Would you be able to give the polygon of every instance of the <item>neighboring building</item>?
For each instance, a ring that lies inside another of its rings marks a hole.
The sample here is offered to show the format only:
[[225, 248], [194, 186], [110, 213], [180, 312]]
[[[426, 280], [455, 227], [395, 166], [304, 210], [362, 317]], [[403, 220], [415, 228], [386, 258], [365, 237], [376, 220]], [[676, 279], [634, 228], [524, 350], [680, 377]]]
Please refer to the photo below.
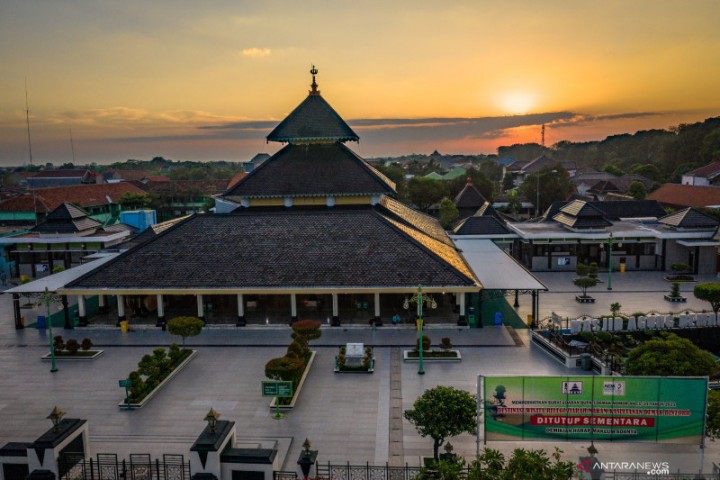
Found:
[[617, 177], [613, 176], [610, 179], [597, 181], [592, 187], [586, 190], [582, 195], [590, 197], [595, 200], [600, 201], [610, 200], [609, 195], [629, 195], [630, 185], [634, 182], [641, 182], [648, 192], [655, 182], [641, 175], [633, 174], [628, 174]]
[[663, 185], [648, 195], [647, 199], [655, 200], [670, 208], [683, 208], [687, 207], [706, 208], [720, 208], [720, 188], [709, 186], [699, 186], [675, 184], [668, 183]]
[[96, 174], [93, 173], [86, 169], [59, 169], [57, 170], [44, 170], [27, 177], [29, 188], [34, 189], [48, 187], [56, 187], [96, 183]]
[[515, 186], [520, 186], [524, 181], [528, 175], [536, 173], [544, 169], [553, 167], [559, 164], [564, 169], [567, 171], [570, 178], [574, 177], [577, 171], [576, 163], [571, 161], [559, 162], [545, 155], [542, 155], [529, 162], [520, 162], [518, 161], [503, 167], [503, 176], [507, 175], [511, 175]]
[[424, 178], [430, 178], [436, 180], [440, 180], [449, 181], [466, 175], [467, 170], [462, 167], [455, 167], [448, 172], [444, 174], [440, 174], [435, 172], [432, 172], [424, 176]]
[[466, 218], [474, 214], [482, 207], [488, 203], [487, 199], [477, 189], [474, 185], [471, 178], [468, 176], [466, 184], [453, 201], [459, 213], [458, 219]]
[[239, 172], [234, 175], [232, 179], [228, 182], [226, 189], [228, 190], [232, 188], [241, 180], [247, 175], [247, 171], [242, 171], [244, 172]]
[[180, 180], [178, 181], [150, 181], [146, 184], [138, 184], [151, 195], [151, 207], [156, 210], [158, 221], [163, 222], [181, 216], [207, 212], [215, 202], [214, 197], [223, 193], [226, 189], [227, 180]]
[[148, 173], [143, 170], [129, 169], [110, 169], [102, 172], [102, 177], [105, 183], [118, 183], [122, 181], [128, 182], [135, 181], [140, 181], [146, 177]]
[[142, 194], [146, 192], [131, 184], [123, 182], [115, 184], [100, 184], [45, 188], [35, 189], [0, 202], [0, 225], [34, 225], [44, 219], [47, 214], [65, 202], [81, 207], [89, 213], [90, 217], [104, 224], [109, 224], [117, 221], [121, 208], [119, 201], [125, 193]]
[[578, 261], [588, 263], [595, 262], [606, 270], [610, 261], [610, 239], [612, 238], [612, 269], [641, 270], [669, 271], [672, 263], [688, 263], [696, 274], [716, 274], [716, 251], [720, 242], [713, 240], [720, 223], [712, 217], [690, 208], [667, 215], [657, 200], [589, 202], [574, 200], [569, 202], [555, 202], [539, 220], [524, 222], [505, 222], [504, 226], [510, 231], [510, 235], [498, 226], [497, 222], [473, 217], [455, 227], [453, 238], [491, 240], [510, 251], [524, 265], [532, 271], [574, 271]]
[[258, 153], [249, 161], [242, 163], [244, 171], [248, 173], [259, 167], [264, 162], [270, 158], [270, 155], [266, 153]]
[[11, 275], [17, 278], [25, 274], [33, 278], [40, 277], [50, 274], [55, 266], [62, 265], [65, 269], [81, 264], [83, 258], [100, 250], [116, 246], [129, 238], [134, 232], [134, 228], [124, 224], [115, 224], [108, 227], [89, 217], [88, 212], [68, 203], [62, 203], [47, 215], [43, 221], [27, 232], [0, 238], [0, 246], [4, 246], [7, 259], [13, 261], [14, 270]]
[[715, 162], [710, 164], [693, 170], [682, 175], [681, 183], [684, 185], [701, 186], [720, 186], [720, 162]]
[[480, 282], [436, 220], [395, 201], [395, 184], [346, 146], [346, 142], [360, 140], [356, 134], [320, 95], [313, 72], [313, 82], [308, 97], [268, 135], [267, 140], [286, 144], [283, 148], [217, 199], [217, 215], [193, 215], [58, 290], [65, 295], [98, 295], [117, 295], [118, 319], [126, 318], [125, 301], [157, 299], [157, 323], [162, 326], [167, 315], [193, 314], [213, 323], [266, 323], [311, 318], [337, 325], [348, 322], [377, 323], [403, 311], [406, 296], [416, 293], [419, 285], [434, 298], [438, 308], [429, 312], [434, 322], [466, 323], [466, 297], [481, 290]]

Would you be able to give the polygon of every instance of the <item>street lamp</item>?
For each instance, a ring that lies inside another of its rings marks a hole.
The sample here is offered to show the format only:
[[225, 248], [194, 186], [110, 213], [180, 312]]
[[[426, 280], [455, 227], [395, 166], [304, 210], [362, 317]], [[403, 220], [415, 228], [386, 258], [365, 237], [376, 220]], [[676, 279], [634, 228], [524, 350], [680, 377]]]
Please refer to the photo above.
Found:
[[423, 326], [422, 307], [425, 302], [428, 306], [433, 309], [437, 308], [437, 302], [431, 297], [423, 294], [421, 285], [417, 287], [417, 293], [410, 298], [406, 297], [403, 304], [404, 309], [409, 309], [411, 302], [417, 305], [417, 317], [418, 340], [419, 362], [418, 375], [425, 375], [424, 367], [423, 350]]
[[52, 320], [50, 317], [50, 303], [60, 303], [61, 301], [58, 297], [51, 295], [46, 286], [44, 293], [39, 294], [38, 301], [36, 305], [40, 306], [44, 303], [46, 307], [46, 322], [48, 326], [51, 360], [51, 373], [57, 372], [58, 368], [56, 367], [55, 356], [54, 341], [52, 327]]
[[610, 232], [608, 241], [609, 245], [608, 256], [608, 275], [607, 290], [612, 290], [612, 257], [613, 237], [612, 232]]
[[211, 408], [208, 413], [204, 419], [208, 424], [210, 433], [216, 433], [216, 428], [217, 422], [220, 417], [220, 414], [212, 408]]

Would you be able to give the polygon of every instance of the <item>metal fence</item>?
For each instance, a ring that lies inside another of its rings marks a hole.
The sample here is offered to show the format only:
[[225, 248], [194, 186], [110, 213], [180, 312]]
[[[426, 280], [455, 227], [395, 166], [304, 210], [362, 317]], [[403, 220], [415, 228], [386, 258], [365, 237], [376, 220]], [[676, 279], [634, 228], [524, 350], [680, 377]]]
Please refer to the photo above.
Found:
[[372, 465], [368, 463], [364, 465], [338, 464], [333, 464], [329, 463], [316, 463], [316, 472], [317, 476], [327, 480], [413, 480], [420, 474], [420, 467], [412, 467], [407, 465], [399, 467], [391, 466], [389, 464], [381, 465]]
[[153, 460], [149, 454], [131, 454], [129, 460], [118, 460], [117, 454], [98, 454], [96, 459], [86, 459], [81, 456], [73, 455], [62, 455], [59, 459], [59, 480], [190, 480], [191, 478], [189, 462], [185, 462], [183, 455], [174, 455], [164, 454], [162, 461], [158, 459]]

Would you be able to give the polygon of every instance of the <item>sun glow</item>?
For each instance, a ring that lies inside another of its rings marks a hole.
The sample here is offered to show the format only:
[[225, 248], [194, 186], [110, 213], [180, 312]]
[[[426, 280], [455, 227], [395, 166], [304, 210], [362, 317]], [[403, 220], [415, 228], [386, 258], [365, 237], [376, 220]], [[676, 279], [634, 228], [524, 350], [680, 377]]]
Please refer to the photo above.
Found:
[[513, 92], [505, 94], [501, 98], [500, 105], [506, 112], [512, 115], [527, 114], [534, 106], [535, 101], [533, 95], [521, 92]]

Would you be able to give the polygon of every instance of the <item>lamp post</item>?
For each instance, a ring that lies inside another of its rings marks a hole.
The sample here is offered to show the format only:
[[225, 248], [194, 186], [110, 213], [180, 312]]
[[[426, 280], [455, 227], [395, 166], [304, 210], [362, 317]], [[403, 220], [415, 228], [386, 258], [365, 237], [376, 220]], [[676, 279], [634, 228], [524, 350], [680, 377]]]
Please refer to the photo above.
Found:
[[607, 290], [612, 290], [612, 258], [613, 236], [611, 231], [608, 241], [609, 245], [608, 256], [608, 275]]
[[424, 367], [423, 348], [423, 316], [422, 318], [423, 303], [427, 303], [429, 307], [433, 309], [437, 308], [437, 304], [433, 298], [423, 294], [421, 285], [417, 287], [417, 293], [410, 298], [405, 298], [403, 305], [403, 309], [409, 309], [411, 303], [417, 304], [417, 317], [418, 340], [419, 362], [418, 375], [425, 375]]
[[[535, 217], [539, 217], [540, 203], [540, 171], [538, 171], [537, 175], [537, 179], [536, 200], [536, 208]], [[557, 170], [550, 170], [549, 173], [557, 173]]]
[[48, 326], [51, 360], [51, 373], [57, 372], [58, 368], [56, 367], [55, 356], [54, 341], [52, 327], [52, 321], [50, 317], [50, 303], [53, 302], [57, 303], [60, 300], [52, 295], [51, 294], [46, 286], [44, 293], [40, 293], [37, 305], [39, 306], [44, 303], [46, 307], [46, 322]]

